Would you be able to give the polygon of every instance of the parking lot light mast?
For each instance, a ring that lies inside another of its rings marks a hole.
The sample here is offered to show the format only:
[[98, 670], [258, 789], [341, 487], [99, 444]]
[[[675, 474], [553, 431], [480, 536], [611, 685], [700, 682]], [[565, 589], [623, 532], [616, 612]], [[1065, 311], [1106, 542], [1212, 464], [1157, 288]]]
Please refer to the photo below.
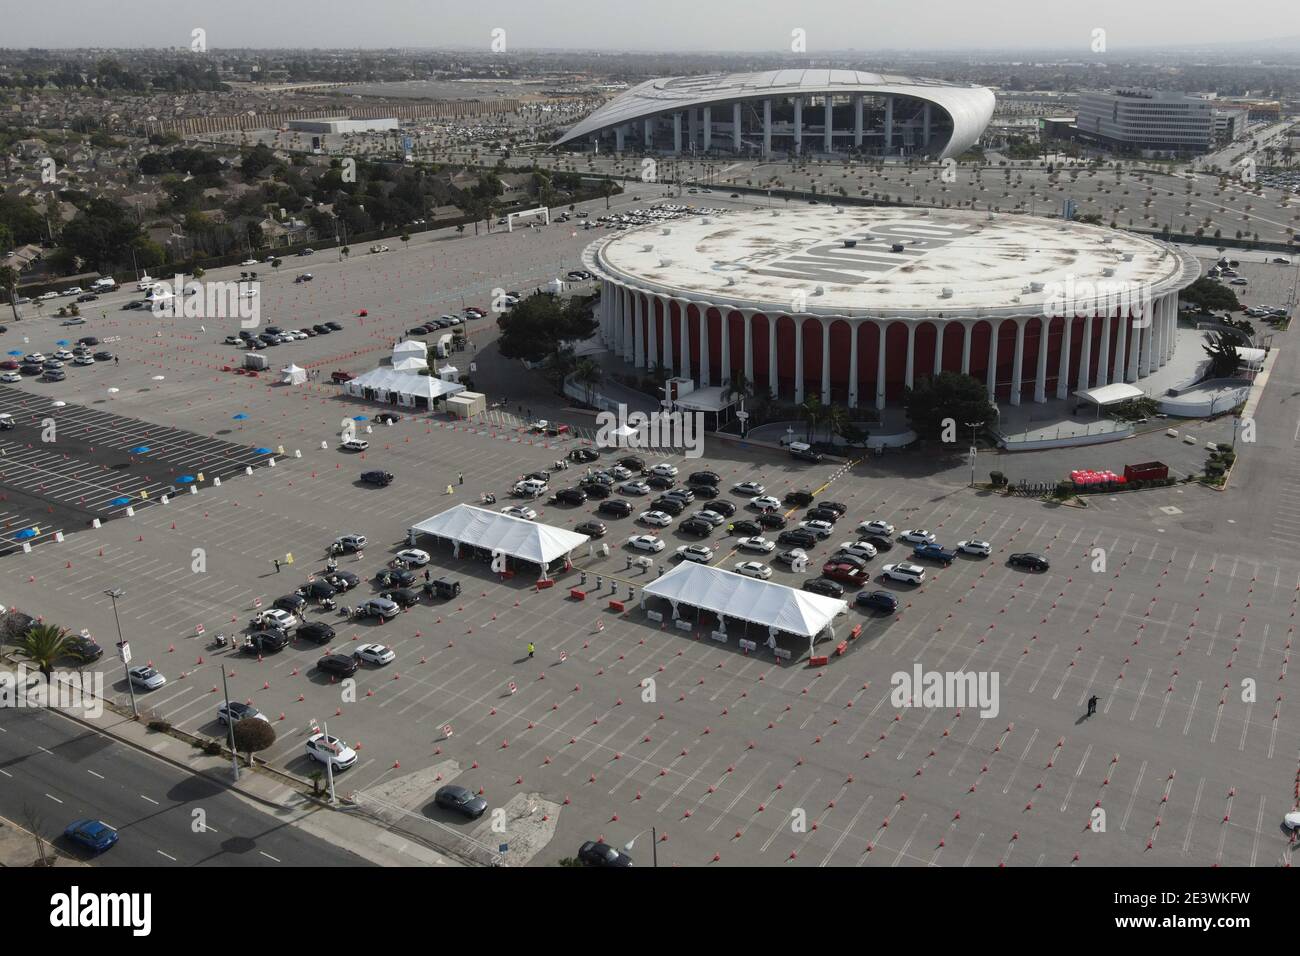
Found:
[[233, 733], [233, 727], [234, 721], [231, 713], [226, 671], [223, 662], [218, 662], [222, 677], [223, 694], [225, 701], [226, 722], [228, 733], [228, 741], [232, 757], [232, 764], [234, 781], [238, 782], [240, 775], [240, 771]]
[[976, 429], [984, 425], [983, 421], [978, 422], [967, 422], [966, 425], [972, 429], [972, 433], [971, 452], [970, 456], [971, 462], [971, 477], [970, 484], [973, 488], [975, 481], [975, 467], [976, 461], [974, 452], [976, 448]]
[[119, 654], [122, 658], [124, 669], [132, 706], [133, 718], [138, 719], [139, 715], [134, 690], [129, 671], [129, 661], [125, 653], [125, 643], [122, 633], [116, 603], [117, 598], [124, 596], [125, 592], [120, 588], [106, 589], [103, 593], [111, 598], [116, 626], [119, 639], [118, 646]]

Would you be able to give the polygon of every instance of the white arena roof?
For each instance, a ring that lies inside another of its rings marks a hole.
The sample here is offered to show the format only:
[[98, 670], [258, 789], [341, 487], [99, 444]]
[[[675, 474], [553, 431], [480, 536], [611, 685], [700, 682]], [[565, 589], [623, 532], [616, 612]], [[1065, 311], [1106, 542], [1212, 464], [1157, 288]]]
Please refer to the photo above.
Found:
[[684, 562], [643, 588], [643, 593], [752, 623], [805, 637], [812, 637], [822, 632], [847, 606], [846, 602], [710, 566], [691, 562]]
[[936, 104], [952, 118], [953, 132], [943, 156], [958, 155], [975, 144], [992, 117], [995, 105], [994, 93], [986, 87], [964, 86], [901, 75], [837, 69], [789, 69], [750, 73], [679, 76], [649, 80], [623, 92], [571, 128], [555, 145], [559, 145], [607, 128], [658, 115], [701, 106], [770, 97], [829, 94], [840, 97], [856, 94], [907, 96]]
[[618, 232], [589, 246], [583, 260], [602, 277], [641, 291], [726, 306], [778, 313], [887, 317], [959, 317], [1042, 314], [1051, 300], [1073, 304], [1075, 314], [1086, 314], [1099, 295], [1156, 295], [1185, 287], [1200, 274], [1195, 258], [1164, 242], [1105, 227], [1019, 215], [937, 209], [802, 206], [731, 212], [722, 217], [702, 216]]
[[560, 528], [518, 518], [494, 511], [466, 504], [458, 504], [452, 508], [412, 526], [412, 531], [502, 553], [514, 558], [543, 566], [564, 557], [590, 540], [588, 536]]

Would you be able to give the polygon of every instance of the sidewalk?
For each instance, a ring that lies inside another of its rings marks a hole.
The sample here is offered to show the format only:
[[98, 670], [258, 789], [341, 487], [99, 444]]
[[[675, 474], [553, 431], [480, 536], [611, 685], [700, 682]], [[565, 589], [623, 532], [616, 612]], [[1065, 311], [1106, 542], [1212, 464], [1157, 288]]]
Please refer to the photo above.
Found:
[[[88, 718], [84, 712], [61, 708], [60, 712], [77, 722], [192, 773], [203, 776], [229, 789], [286, 823], [381, 866], [464, 866], [463, 862], [378, 825], [354, 809], [332, 810], [310, 797], [310, 786], [293, 778], [265, 768], [252, 769], [242, 766], [238, 783], [232, 785], [232, 768], [229, 756], [211, 756], [168, 733], [151, 731], [142, 723], [105, 708], [98, 718]], [[29, 864], [32, 854], [31, 835], [24, 834]], [[0, 863], [8, 861], [0, 854]]]
[[[0, 867], [33, 867], [37, 860], [37, 852], [32, 833], [10, 820], [0, 817]], [[49, 858], [54, 860], [54, 866], [67, 867], [88, 865], [60, 854], [48, 841], [44, 841]]]

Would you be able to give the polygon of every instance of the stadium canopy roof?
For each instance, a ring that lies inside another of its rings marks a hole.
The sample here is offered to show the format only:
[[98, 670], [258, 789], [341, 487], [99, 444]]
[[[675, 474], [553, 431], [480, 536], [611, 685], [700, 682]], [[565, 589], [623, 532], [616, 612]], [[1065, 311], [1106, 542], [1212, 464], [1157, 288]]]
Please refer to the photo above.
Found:
[[499, 512], [462, 503], [411, 527], [411, 532], [428, 535], [496, 552], [544, 567], [551, 562], [563, 558], [590, 540], [588, 536], [560, 528], [510, 516]]
[[1108, 385], [1074, 391], [1074, 395], [1083, 400], [1101, 406], [1116, 404], [1133, 399], [1140, 398], [1145, 394], [1141, 389], [1129, 384], [1119, 383], [1112, 383]]
[[956, 156], [975, 144], [992, 117], [996, 101], [992, 90], [978, 86], [965, 86], [900, 75], [836, 69], [787, 69], [762, 72], [671, 77], [649, 80], [619, 94], [577, 124], [555, 142], [556, 146], [610, 127], [695, 107], [743, 100], [798, 95], [849, 95], [857, 93], [913, 97], [936, 105], [952, 118], [953, 133], [941, 156]]
[[820, 634], [847, 605], [844, 601], [741, 575], [731, 571], [691, 562], [684, 562], [643, 588], [644, 594], [659, 597], [675, 604], [684, 604], [769, 628], [809, 638]]

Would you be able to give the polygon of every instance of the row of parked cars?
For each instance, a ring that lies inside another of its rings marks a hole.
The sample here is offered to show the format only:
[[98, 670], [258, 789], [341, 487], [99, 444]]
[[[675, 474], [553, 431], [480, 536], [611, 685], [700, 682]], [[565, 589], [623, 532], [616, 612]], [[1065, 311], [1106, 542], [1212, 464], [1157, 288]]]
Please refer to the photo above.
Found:
[[0, 362], [0, 382], [13, 383], [20, 381], [22, 376], [38, 376], [45, 381], [63, 381], [66, 377], [66, 369], [69, 365], [78, 366], [94, 365], [98, 362], [113, 361], [114, 355], [109, 350], [96, 351], [94, 347], [100, 343], [98, 338], [90, 336], [81, 339], [71, 350], [61, 347], [49, 355], [39, 352], [28, 353], [20, 359], [8, 358]]
[[287, 329], [277, 326], [268, 326], [260, 333], [247, 329], [242, 329], [237, 333], [225, 337], [224, 343], [239, 348], [256, 350], [281, 344], [286, 344], [343, 330], [343, 326], [336, 321], [329, 321], [298, 329]]

